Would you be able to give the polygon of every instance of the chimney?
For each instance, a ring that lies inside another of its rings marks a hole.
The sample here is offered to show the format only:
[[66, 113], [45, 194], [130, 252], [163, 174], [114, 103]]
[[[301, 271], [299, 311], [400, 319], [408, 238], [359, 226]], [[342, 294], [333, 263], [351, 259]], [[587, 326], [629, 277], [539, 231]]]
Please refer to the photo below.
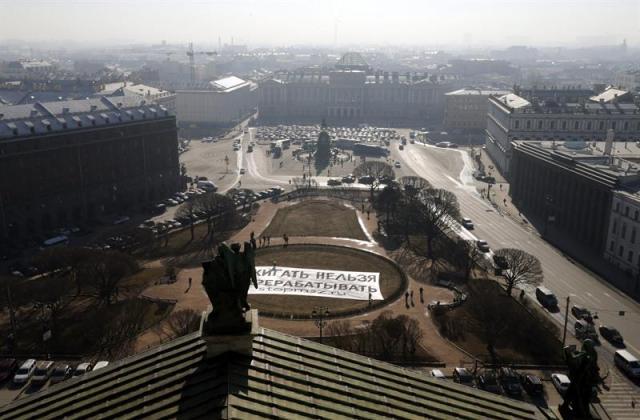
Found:
[[614, 137], [614, 130], [610, 129], [607, 130], [606, 139], [604, 153], [604, 155], [609, 156], [611, 156], [612, 152]]

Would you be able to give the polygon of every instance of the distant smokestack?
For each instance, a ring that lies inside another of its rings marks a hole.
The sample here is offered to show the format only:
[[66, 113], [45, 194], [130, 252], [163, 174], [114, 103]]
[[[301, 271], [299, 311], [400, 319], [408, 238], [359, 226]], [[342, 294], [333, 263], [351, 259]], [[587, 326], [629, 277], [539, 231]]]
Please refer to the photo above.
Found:
[[614, 131], [613, 129], [609, 129], [607, 130], [606, 139], [604, 153], [604, 155], [611, 156], [612, 152], [614, 137]]

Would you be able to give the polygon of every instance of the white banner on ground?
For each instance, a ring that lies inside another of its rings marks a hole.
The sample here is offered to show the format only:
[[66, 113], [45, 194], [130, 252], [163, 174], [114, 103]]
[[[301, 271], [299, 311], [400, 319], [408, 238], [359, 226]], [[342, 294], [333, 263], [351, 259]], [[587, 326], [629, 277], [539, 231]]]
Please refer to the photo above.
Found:
[[380, 273], [298, 268], [274, 266], [256, 266], [258, 285], [258, 290], [251, 286], [248, 294], [264, 294], [297, 295], [362, 300], [368, 300], [370, 296], [372, 300], [383, 300], [379, 284]]

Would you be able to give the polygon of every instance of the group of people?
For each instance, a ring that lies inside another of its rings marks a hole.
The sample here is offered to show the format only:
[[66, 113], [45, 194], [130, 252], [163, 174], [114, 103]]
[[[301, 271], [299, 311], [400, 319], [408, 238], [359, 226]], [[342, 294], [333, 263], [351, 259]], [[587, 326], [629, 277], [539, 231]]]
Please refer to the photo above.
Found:
[[[405, 292], [405, 304], [406, 308], [412, 307], [415, 306], [413, 299], [414, 293], [413, 289]], [[424, 292], [423, 287], [419, 287], [420, 302], [424, 304]]]
[[[257, 242], [254, 238], [254, 232], [251, 232], [251, 240], [252, 244], [256, 247], [259, 247], [270, 246], [271, 242], [271, 236], [265, 235], [266, 236], [261, 236]], [[289, 237], [285, 232], [282, 237], [284, 242], [282, 246], [287, 247], [289, 242]]]

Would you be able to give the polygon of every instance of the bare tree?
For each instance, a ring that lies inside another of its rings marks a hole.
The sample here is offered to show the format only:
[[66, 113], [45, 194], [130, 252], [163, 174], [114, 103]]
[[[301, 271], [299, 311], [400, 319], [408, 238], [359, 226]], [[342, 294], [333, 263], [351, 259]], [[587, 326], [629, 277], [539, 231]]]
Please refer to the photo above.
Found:
[[484, 254], [481, 252], [473, 241], [468, 241], [460, 238], [455, 243], [455, 247], [451, 255], [453, 257], [455, 264], [463, 270], [465, 275], [465, 279], [469, 280], [472, 271], [475, 267], [480, 265], [484, 258]]
[[426, 179], [416, 176], [404, 176], [399, 179], [399, 183], [402, 187], [408, 199], [411, 200], [415, 199], [424, 191], [433, 187]]
[[330, 337], [334, 346], [343, 350], [350, 351], [355, 351], [355, 346], [354, 331], [353, 331], [350, 320], [336, 320], [328, 324], [326, 331], [326, 336]]
[[100, 304], [110, 304], [117, 301], [120, 289], [119, 287], [122, 280], [139, 270], [137, 262], [130, 256], [126, 254], [114, 251], [97, 251], [90, 255], [83, 265], [83, 276], [85, 276], [85, 281], [89, 284], [93, 294]]
[[376, 202], [377, 206], [385, 215], [385, 224], [388, 230], [391, 219], [395, 219], [398, 208], [401, 204], [402, 200], [402, 193], [396, 184], [390, 184], [385, 187], [378, 196]]
[[448, 234], [452, 228], [452, 222], [460, 218], [459, 204], [454, 193], [444, 189], [427, 189], [421, 194], [420, 203], [409, 216], [415, 217], [414, 222], [417, 232], [425, 235], [427, 243], [427, 256], [433, 260], [433, 243], [434, 239]]
[[232, 227], [237, 220], [238, 214], [233, 200], [223, 195], [215, 193], [210, 193], [197, 197], [194, 203], [196, 211], [201, 211], [206, 215], [207, 227], [207, 242], [213, 243], [217, 234]]
[[194, 239], [194, 232], [195, 226], [194, 226], [196, 206], [195, 204], [195, 200], [189, 200], [184, 203], [180, 206], [176, 212], [176, 218], [183, 218], [188, 219], [190, 228], [190, 233], [191, 235], [190, 240], [193, 241]]
[[524, 285], [537, 285], [541, 283], [543, 279], [543, 274], [540, 262], [536, 257], [519, 249], [511, 248], [505, 248], [495, 251], [495, 255], [503, 258], [506, 264], [507, 268], [503, 270], [502, 276], [505, 280], [506, 293], [510, 295], [515, 286]]
[[393, 180], [395, 177], [395, 173], [392, 167], [387, 163], [380, 161], [367, 161], [354, 168], [353, 175], [357, 178], [365, 177], [370, 177], [372, 181], [370, 185], [370, 198], [373, 202], [374, 193], [385, 180]]
[[199, 326], [201, 315], [196, 311], [192, 309], [183, 309], [175, 312], [170, 315], [167, 320], [167, 327], [174, 337], [179, 337], [188, 334], [197, 330]]

